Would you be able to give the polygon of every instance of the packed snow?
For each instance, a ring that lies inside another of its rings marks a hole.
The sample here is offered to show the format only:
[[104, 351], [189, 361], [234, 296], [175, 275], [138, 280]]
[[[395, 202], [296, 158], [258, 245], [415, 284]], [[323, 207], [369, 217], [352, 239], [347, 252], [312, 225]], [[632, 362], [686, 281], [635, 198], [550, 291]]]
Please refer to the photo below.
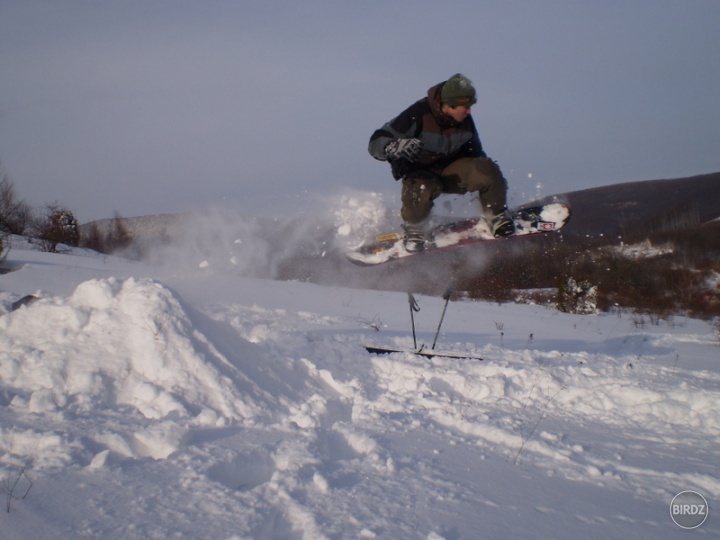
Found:
[[[713, 323], [681, 317], [660, 321], [625, 312], [570, 316], [538, 305], [503, 305], [454, 299], [448, 304], [436, 348], [469, 358], [421, 357], [406, 351], [383, 356], [368, 354], [365, 345], [412, 348], [408, 294], [279, 281], [248, 275], [242, 263], [218, 264], [222, 253], [235, 259], [239, 253], [217, 250], [215, 258], [190, 250], [185, 264], [146, 264], [75, 249], [63, 254], [40, 253], [16, 238], [4, 266], [13, 271], [0, 276], [0, 466], [3, 508], [0, 531], [3, 539], [340, 539], [677, 538], [687, 533], [671, 520], [670, 503], [679, 492], [693, 490], [707, 498], [711, 515], [690, 534], [717, 538], [720, 526], [714, 513], [720, 493], [718, 434], [720, 430], [720, 334]], [[432, 344], [445, 300], [416, 295], [420, 311], [414, 314], [418, 344]], [[338, 235], [349, 238], [354, 229], [339, 215]], [[379, 206], [372, 200], [361, 215], [372, 221]]]

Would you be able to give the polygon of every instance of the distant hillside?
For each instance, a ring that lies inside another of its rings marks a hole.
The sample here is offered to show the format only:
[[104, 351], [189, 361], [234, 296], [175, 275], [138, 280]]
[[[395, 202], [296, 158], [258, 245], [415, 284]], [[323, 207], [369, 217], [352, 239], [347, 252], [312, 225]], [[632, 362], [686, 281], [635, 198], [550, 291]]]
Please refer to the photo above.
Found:
[[[573, 212], [571, 220], [564, 230], [564, 237], [569, 240], [584, 240], [590, 238], [611, 237], [634, 232], [655, 232], [698, 225], [720, 218], [720, 172], [684, 178], [642, 181], [610, 185], [555, 195], [542, 200], [558, 198], [569, 203]], [[121, 218], [131, 237], [147, 242], [175, 237], [180, 226], [189, 216], [180, 214], [162, 214], [164, 215]], [[288, 226], [296, 227], [297, 223], [292, 223], [277, 219], [251, 218], [262, 224], [264, 235], [273, 236], [271, 228], [283, 233]], [[105, 231], [112, 226], [113, 220], [109, 219], [82, 225], [81, 232], [94, 225]], [[318, 216], [311, 216], [312, 221]]]
[[[124, 217], [118, 218], [132, 239], [147, 240], [157, 240], [175, 236], [181, 224], [186, 217], [184, 214], [161, 214], [126, 218]], [[110, 231], [114, 224], [115, 219], [103, 219], [84, 224], [80, 226], [81, 233], [86, 232], [92, 227], [97, 227], [101, 233], [106, 234]]]
[[[442, 293], [456, 278], [473, 273], [494, 258], [510, 261], [516, 250], [530, 250], [544, 245], [588, 243], [588, 247], [599, 244], [618, 243], [619, 237], [628, 242], [642, 240], [642, 236], [667, 231], [689, 231], [692, 238], [700, 230], [716, 235], [717, 226], [697, 227], [705, 223], [717, 225], [720, 217], [720, 172], [680, 179], [643, 181], [619, 184], [560, 194], [544, 200], [556, 198], [569, 202], [573, 216], [561, 235], [550, 235], [514, 242], [488, 243], [368, 269], [355, 266], [346, 260], [337, 240], [337, 224], [333, 224], [333, 216], [310, 215], [292, 219], [273, 219], [222, 212], [118, 218], [134, 242], [126, 256], [141, 258], [151, 254], [160, 257], [169, 248], [178, 248], [177, 264], [200, 264], [220, 267], [244, 275], [284, 280], [300, 280], [326, 284], [395, 290], [417, 290]], [[81, 235], [95, 227], [110, 232], [116, 224], [113, 218], [81, 226]]]
[[571, 220], [564, 231], [564, 237], [569, 240], [581, 240], [589, 238], [610, 237], [638, 232], [657, 232], [662, 230], [684, 228], [705, 223], [720, 217], [720, 172], [697, 176], [677, 179], [644, 181], [618, 184], [572, 192], [558, 196], [570, 204], [573, 212]]

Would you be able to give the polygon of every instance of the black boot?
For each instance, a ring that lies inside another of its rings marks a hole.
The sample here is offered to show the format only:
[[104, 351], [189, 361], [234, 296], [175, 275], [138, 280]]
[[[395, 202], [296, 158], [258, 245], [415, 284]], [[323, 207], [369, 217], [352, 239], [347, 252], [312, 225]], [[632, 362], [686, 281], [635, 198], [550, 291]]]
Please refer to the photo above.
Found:
[[515, 226], [513, 221], [506, 210], [496, 215], [490, 219], [491, 230], [495, 238], [505, 238], [515, 234]]
[[406, 223], [402, 225], [404, 233], [403, 240], [403, 244], [406, 250], [410, 253], [416, 253], [424, 251], [426, 239], [423, 228], [419, 225]]

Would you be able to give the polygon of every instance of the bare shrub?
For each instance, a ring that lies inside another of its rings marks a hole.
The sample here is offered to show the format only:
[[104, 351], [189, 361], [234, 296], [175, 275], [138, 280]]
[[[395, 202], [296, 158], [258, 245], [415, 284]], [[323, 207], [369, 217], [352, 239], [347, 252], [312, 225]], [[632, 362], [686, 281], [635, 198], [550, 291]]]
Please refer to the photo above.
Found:
[[580, 298], [576, 293], [571, 294], [566, 277], [574, 276], [576, 281], [596, 285], [596, 308], [601, 311], [624, 309], [641, 310], [647, 322], [667, 318], [674, 313], [685, 313], [698, 318], [710, 318], [720, 315], [720, 289], [709, 286], [720, 267], [720, 224], [711, 223], [679, 231], [671, 231], [623, 239], [626, 245], [642, 244], [668, 246], [666, 252], [637, 256], [614, 245], [614, 241], [599, 239], [564, 243], [556, 237], [544, 237], [535, 242], [529, 239], [498, 246], [490, 261], [480, 270], [459, 266], [456, 273], [456, 288], [465, 292], [471, 298], [495, 301], [509, 301], [519, 296], [526, 298], [538, 290], [556, 290], [558, 309], [573, 312]]
[[3, 271], [3, 264], [9, 252], [9, 247], [6, 242], [5, 235], [0, 233], [0, 273], [4, 272]]
[[34, 226], [34, 235], [38, 239], [43, 250], [49, 252], [53, 253], [57, 252], [58, 245], [62, 244], [70, 246], [78, 246], [80, 237], [77, 221], [73, 213], [69, 210], [56, 204], [46, 206], [45, 215], [37, 219]]
[[127, 248], [132, 243], [132, 238], [127, 228], [124, 223], [123, 218], [117, 213], [116, 213], [111, 224], [109, 232], [106, 241], [108, 252], [112, 252]]
[[597, 313], [598, 287], [592, 284], [587, 280], [577, 280], [573, 277], [561, 278], [559, 285], [556, 304], [558, 310], [568, 313], [577, 314], [592, 314]]
[[20, 235], [24, 234], [31, 222], [32, 216], [32, 210], [24, 201], [18, 200], [15, 191], [14, 185], [5, 174], [0, 172], [0, 231], [12, 234]]
[[106, 253], [105, 246], [104, 236], [98, 224], [97, 223], [93, 223], [84, 227], [80, 240], [80, 247], [90, 249], [102, 253]]
[[101, 253], [110, 254], [120, 250], [128, 248], [131, 244], [133, 239], [126, 226], [122, 217], [116, 212], [113, 219], [107, 228], [103, 231], [97, 223], [93, 223], [85, 228], [85, 232], [81, 235], [80, 242], [81, 247], [92, 249]]

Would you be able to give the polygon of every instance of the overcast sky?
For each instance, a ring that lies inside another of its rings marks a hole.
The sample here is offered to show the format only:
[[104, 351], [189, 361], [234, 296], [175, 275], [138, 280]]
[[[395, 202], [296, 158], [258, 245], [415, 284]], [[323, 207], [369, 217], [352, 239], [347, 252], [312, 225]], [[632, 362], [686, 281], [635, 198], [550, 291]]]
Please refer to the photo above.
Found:
[[622, 182], [720, 172], [720, 0], [469, 0], [459, 1], [239, 0], [0, 0], [0, 162], [21, 197], [34, 206], [57, 202], [73, 210], [81, 222], [99, 218], [177, 212], [218, 204], [234, 205], [251, 212], [276, 215], [304, 209], [318, 195], [354, 190], [382, 192], [392, 199], [399, 190], [386, 165], [372, 159], [366, 151], [371, 132], [425, 94], [427, 88], [460, 71], [474, 81], [480, 99], [472, 111], [487, 153], [499, 162], [510, 184], [511, 201], [519, 203], [532, 197]]

